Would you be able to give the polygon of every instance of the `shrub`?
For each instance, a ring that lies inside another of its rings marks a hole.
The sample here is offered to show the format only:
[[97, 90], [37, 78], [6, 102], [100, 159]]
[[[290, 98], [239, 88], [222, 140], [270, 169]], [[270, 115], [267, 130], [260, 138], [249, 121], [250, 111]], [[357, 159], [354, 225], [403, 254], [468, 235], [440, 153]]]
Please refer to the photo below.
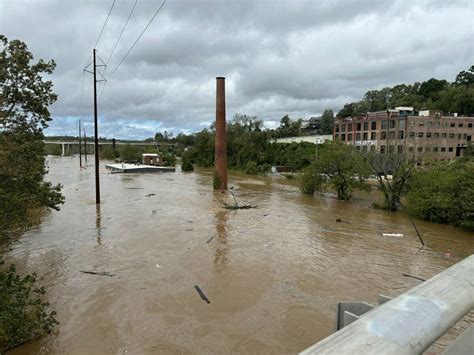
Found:
[[100, 153], [100, 158], [102, 159], [109, 160], [113, 160], [117, 158], [117, 153], [113, 148], [112, 146], [105, 146], [99, 151]]
[[245, 167], [245, 174], [251, 175], [255, 175], [258, 174], [257, 165], [254, 161], [248, 161]]
[[194, 168], [191, 162], [188, 158], [184, 157], [183, 156], [182, 168], [181, 166], [182, 171], [187, 172], [195, 171], [194, 170]]
[[29, 274], [22, 276], [18, 275], [14, 265], [10, 265], [5, 271], [0, 271], [0, 353], [13, 348], [25, 342], [37, 339], [46, 334], [50, 333], [53, 328], [58, 322], [55, 317], [56, 313], [48, 310], [49, 303], [43, 301], [44, 289], [36, 284], [36, 274]]

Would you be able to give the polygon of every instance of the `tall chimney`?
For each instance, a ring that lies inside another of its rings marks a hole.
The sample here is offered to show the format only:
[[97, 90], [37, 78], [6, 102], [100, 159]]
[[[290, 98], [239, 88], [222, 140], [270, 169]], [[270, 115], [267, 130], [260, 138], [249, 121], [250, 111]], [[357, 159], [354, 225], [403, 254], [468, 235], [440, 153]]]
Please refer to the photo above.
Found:
[[215, 166], [214, 189], [227, 190], [227, 169], [226, 146], [226, 121], [225, 98], [225, 77], [216, 77], [216, 121], [215, 128], [216, 132], [215, 143]]

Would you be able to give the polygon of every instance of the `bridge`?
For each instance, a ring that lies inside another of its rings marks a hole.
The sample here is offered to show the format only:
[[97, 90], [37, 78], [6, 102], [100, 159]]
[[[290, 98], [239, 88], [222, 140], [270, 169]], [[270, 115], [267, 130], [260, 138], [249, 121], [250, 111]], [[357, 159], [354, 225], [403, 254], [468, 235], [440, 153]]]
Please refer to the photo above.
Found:
[[[140, 146], [142, 147], [147, 146], [159, 148], [159, 147], [164, 146], [174, 148], [176, 144], [174, 143], [145, 142], [136, 142], [104, 141], [100, 142], [99, 140], [98, 145], [101, 146], [121, 146], [125, 145]], [[45, 145], [46, 144], [61, 145], [61, 156], [63, 156], [70, 151], [70, 147], [76, 145], [74, 146], [79, 146], [79, 140], [73, 141], [56, 141], [44, 140]], [[94, 140], [88, 140], [86, 141], [81, 141], [81, 145], [94, 146]]]

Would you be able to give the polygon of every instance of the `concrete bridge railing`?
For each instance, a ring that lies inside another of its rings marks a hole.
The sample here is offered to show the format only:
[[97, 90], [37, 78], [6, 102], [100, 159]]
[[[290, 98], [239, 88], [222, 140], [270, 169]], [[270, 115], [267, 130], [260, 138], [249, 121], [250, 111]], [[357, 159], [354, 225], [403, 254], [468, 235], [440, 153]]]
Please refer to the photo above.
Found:
[[321, 354], [419, 354], [425, 350], [474, 307], [474, 255], [461, 261], [405, 293], [366, 313], [359, 319], [305, 350], [300, 354], [304, 355]]

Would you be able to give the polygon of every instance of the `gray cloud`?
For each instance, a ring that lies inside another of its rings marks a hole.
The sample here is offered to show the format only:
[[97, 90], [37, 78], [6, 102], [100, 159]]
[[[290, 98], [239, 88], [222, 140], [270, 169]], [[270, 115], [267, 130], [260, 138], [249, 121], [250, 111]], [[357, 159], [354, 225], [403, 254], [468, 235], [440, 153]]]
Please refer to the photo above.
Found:
[[[408, 0], [360, 1], [236, 1], [169, 0], [162, 11], [130, 55], [106, 85], [100, 102], [101, 136], [124, 138], [145, 138], [160, 130], [189, 132], [201, 129], [214, 118], [215, 90], [215, 76], [226, 76], [228, 119], [236, 112], [260, 116], [270, 127], [284, 115], [306, 118], [321, 113], [325, 108], [340, 109], [344, 103], [358, 99], [368, 90], [396, 84], [422, 81], [432, 77], [452, 80], [458, 72], [467, 68], [474, 62], [472, 1], [412, 1]], [[0, 31], [10, 39], [18, 38], [26, 42], [36, 58], [54, 58], [59, 67], [51, 77], [60, 100], [51, 107], [54, 120], [47, 134], [75, 134], [76, 121], [80, 117], [90, 125], [92, 108], [92, 79], [87, 73], [84, 78], [83, 104], [79, 107], [82, 73], [112, 1], [0, 0]], [[105, 75], [113, 69], [159, 5], [157, 1], [139, 0], [134, 14], [110, 62]], [[116, 4], [98, 47], [101, 58], [107, 60], [134, 1], [117, 0]]]

